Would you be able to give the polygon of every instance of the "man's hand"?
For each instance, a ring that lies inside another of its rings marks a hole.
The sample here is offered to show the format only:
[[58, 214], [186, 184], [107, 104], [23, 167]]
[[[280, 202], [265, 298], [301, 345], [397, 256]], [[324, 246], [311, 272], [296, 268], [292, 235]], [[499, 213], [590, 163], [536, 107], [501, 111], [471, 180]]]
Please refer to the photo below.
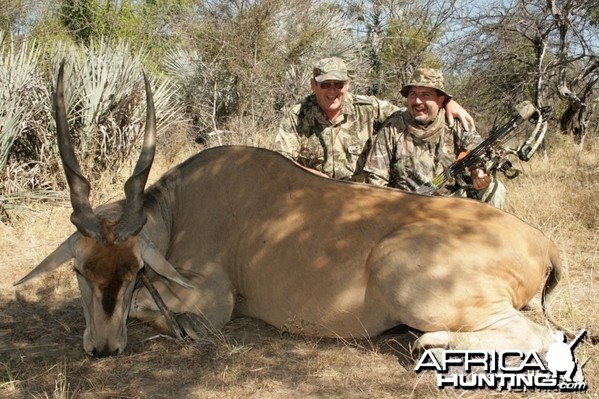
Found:
[[446, 118], [448, 123], [450, 127], [453, 127], [456, 118], [459, 120], [466, 131], [472, 131], [476, 130], [474, 120], [470, 114], [460, 105], [454, 100], [449, 100], [445, 106], [446, 114]]
[[490, 184], [493, 180], [493, 177], [484, 170], [479, 168], [478, 168], [471, 171], [471, 176], [472, 182], [474, 189], [478, 191], [486, 189]]

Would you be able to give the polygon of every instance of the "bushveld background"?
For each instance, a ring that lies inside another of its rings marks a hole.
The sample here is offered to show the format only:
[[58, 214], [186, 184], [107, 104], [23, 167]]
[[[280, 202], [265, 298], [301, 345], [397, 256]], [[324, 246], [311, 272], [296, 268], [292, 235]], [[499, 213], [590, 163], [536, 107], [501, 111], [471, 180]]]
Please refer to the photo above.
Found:
[[314, 398], [327, 397], [350, 398], [525, 397], [530, 398], [599, 397], [598, 348], [584, 341], [574, 352], [582, 364], [589, 389], [586, 393], [459, 391], [438, 391], [431, 375], [415, 374], [409, 349], [415, 333], [401, 330], [362, 341], [316, 340], [284, 334], [257, 320], [237, 319], [203, 343], [180, 342], [160, 336], [140, 323], [130, 322], [128, 351], [122, 356], [100, 360], [86, 357], [81, 346], [84, 323], [75, 280], [70, 264], [18, 288], [12, 286], [72, 232], [67, 190], [56, 147], [51, 95], [59, 62], [66, 59], [66, 97], [75, 145], [84, 172], [92, 181], [92, 203], [98, 205], [123, 197], [122, 187], [137, 154], [145, 113], [141, 70], [151, 78], [158, 116], [158, 153], [150, 179], [155, 180], [169, 168], [204, 148], [223, 144], [270, 145], [283, 110], [308, 93], [311, 65], [318, 57], [341, 55], [353, 69], [352, 90], [402, 104], [398, 91], [416, 66], [426, 65], [444, 70], [450, 92], [472, 113], [483, 136], [512, 112], [513, 106], [524, 99], [553, 109], [545, 145], [529, 163], [515, 163], [524, 172], [515, 180], [504, 180], [508, 188], [508, 210], [544, 232], [559, 245], [566, 272], [553, 307], [556, 320], [574, 330], [598, 331], [597, 302], [599, 250], [599, 125], [597, 88], [599, 68], [599, 4], [597, 0], [540, 1], [418, 0], [357, 1], [297, 0], [208, 1], [192, 0], [119, 1], [101, 0], [0, 0], [0, 291], [0, 398]]

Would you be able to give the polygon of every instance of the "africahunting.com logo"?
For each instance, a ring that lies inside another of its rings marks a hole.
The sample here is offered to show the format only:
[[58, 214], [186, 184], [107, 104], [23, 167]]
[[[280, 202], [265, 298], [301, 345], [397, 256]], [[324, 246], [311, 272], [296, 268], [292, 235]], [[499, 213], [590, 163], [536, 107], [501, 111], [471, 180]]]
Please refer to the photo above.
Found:
[[516, 391], [539, 390], [551, 390], [567, 392], [581, 392], [587, 389], [581, 365], [575, 360], [574, 349], [587, 332], [583, 329], [571, 342], [567, 342], [564, 333], [559, 330], [555, 335], [555, 342], [550, 345], [546, 354], [544, 363], [539, 354], [533, 351], [529, 352], [517, 351], [491, 352], [476, 350], [441, 350], [427, 349], [420, 358], [415, 368], [416, 373], [424, 371], [436, 371], [437, 386], [441, 389], [447, 388], [462, 389], [490, 389]]

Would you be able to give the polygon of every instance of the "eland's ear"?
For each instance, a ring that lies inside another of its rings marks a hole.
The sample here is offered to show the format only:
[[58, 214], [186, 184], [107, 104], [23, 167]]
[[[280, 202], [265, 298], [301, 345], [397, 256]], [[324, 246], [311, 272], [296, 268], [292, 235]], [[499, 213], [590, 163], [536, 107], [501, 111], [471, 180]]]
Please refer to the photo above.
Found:
[[140, 238], [141, 255], [144, 262], [153, 270], [160, 275], [186, 288], [194, 288], [191, 282], [179, 274], [179, 273], [161, 253], [150, 243]]
[[74, 233], [29, 273], [24, 277], [14, 284], [15, 286], [23, 283], [44, 273], [51, 272], [66, 262], [74, 257], [73, 247], [79, 238], [79, 233]]

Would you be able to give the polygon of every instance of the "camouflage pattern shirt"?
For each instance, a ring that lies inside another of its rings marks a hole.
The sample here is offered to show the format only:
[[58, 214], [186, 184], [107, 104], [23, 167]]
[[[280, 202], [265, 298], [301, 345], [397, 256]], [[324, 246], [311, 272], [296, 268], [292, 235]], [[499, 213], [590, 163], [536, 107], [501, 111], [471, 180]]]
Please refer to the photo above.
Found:
[[441, 133], [432, 140], [420, 139], [409, 132], [406, 121], [410, 119], [408, 111], [397, 112], [386, 121], [373, 142], [371, 151], [367, 157], [364, 169], [367, 175], [367, 182], [379, 186], [388, 186], [408, 191], [414, 191], [424, 184], [431, 183], [434, 177], [442, 172], [455, 160], [457, 155], [463, 151], [469, 151], [482, 141], [482, 137], [476, 132], [466, 132], [457, 120], [453, 128], [449, 128], [445, 120], [444, 110], [441, 109], [437, 118], [443, 118]]
[[285, 116], [280, 125], [274, 144], [274, 149], [282, 154], [306, 167], [317, 170], [335, 179], [352, 180], [363, 180], [362, 171], [366, 156], [369, 151], [372, 138], [387, 118], [400, 109], [390, 103], [371, 96], [353, 95], [347, 92], [343, 107], [343, 114], [333, 121], [329, 121], [319, 106], [314, 94], [306, 97], [301, 103], [294, 106]]

